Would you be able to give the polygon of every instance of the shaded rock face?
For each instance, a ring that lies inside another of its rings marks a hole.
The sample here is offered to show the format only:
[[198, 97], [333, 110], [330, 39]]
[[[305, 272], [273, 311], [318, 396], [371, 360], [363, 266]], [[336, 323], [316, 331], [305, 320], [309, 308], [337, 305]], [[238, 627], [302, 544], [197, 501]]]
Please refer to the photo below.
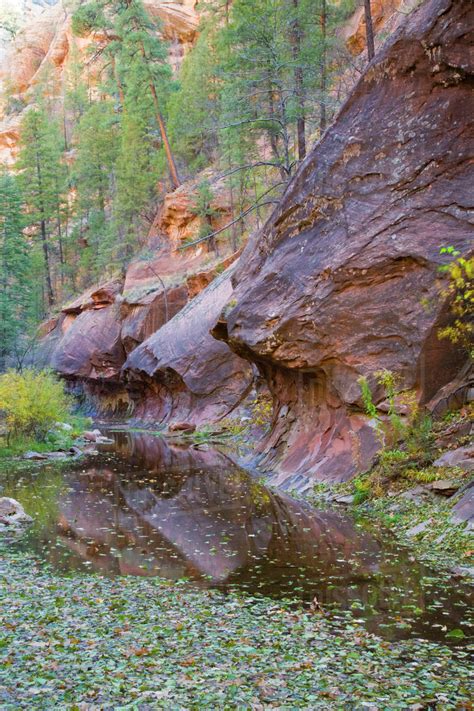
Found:
[[469, 104], [472, 72], [468, 52], [474, 9], [468, 0], [430, 0], [415, 11], [376, 57], [349, 98], [336, 121], [302, 165], [264, 229], [247, 244], [234, 277], [236, 306], [230, 310], [226, 322], [214, 331], [238, 353], [259, 365], [275, 397], [275, 421], [262, 460], [270, 467], [278, 466], [283, 480], [289, 481], [290, 476], [343, 481], [368, 464], [378, 444], [362, 412], [358, 377], [367, 375], [379, 402], [383, 396], [375, 387], [374, 372], [385, 367], [400, 375], [405, 388], [415, 388], [422, 403], [427, 400], [459, 370], [464, 356], [437, 337], [437, 329], [449, 319], [449, 311], [439, 298], [439, 247], [450, 244], [465, 254], [472, 248], [472, 229], [468, 221], [473, 179], [468, 160], [472, 152]]
[[99, 379], [110, 380], [117, 378], [124, 360], [124, 351], [121, 339], [121, 328], [119, 306], [115, 304], [103, 309], [89, 309], [81, 312], [66, 331], [59, 345], [53, 354], [51, 364], [54, 369], [62, 375], [95, 380]]
[[[219, 420], [233, 410], [249, 391], [253, 378], [252, 368], [247, 362], [233, 353], [226, 344], [214, 339], [209, 332], [232, 291], [230, 273], [216, 277], [217, 273], [236, 257], [231, 255], [219, 263], [213, 263], [208, 269], [188, 274], [185, 267], [197, 267], [204, 262], [190, 257], [176, 264], [167, 251], [158, 254], [155, 266], [164, 277], [153, 285], [145, 278], [147, 271], [134, 267], [133, 277], [127, 274], [124, 289], [120, 280], [114, 280], [89, 290], [64, 307], [60, 317], [44, 323], [41, 332], [43, 336], [30, 357], [35, 367], [51, 367], [66, 380], [72, 393], [89, 401], [90, 414], [100, 413], [127, 416], [134, 410], [135, 419], [159, 422], [183, 419], [195, 423]], [[176, 286], [167, 285], [163, 279], [178, 281]], [[125, 363], [125, 379], [122, 371]]]
[[252, 369], [246, 361], [231, 352], [226, 344], [214, 339], [210, 334], [210, 330], [232, 293], [231, 274], [234, 267], [230, 267], [166, 324], [137, 348], [129, 355], [124, 367], [129, 389], [136, 401], [136, 415], [141, 419], [145, 418], [157, 421], [179, 420], [197, 424], [217, 420], [225, 416], [240, 403], [250, 389], [253, 379]]

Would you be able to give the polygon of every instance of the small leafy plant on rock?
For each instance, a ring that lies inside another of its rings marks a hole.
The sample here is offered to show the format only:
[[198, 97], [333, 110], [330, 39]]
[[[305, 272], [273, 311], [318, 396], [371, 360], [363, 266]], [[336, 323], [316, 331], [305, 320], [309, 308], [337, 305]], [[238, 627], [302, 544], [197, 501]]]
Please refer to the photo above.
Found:
[[[374, 422], [377, 434], [383, 449], [395, 447], [398, 442], [412, 432], [419, 423], [419, 410], [415, 393], [401, 390], [398, 376], [391, 371], [385, 369], [375, 372], [375, 377], [378, 384], [384, 388], [385, 397], [386, 415], [373, 403], [373, 396], [367, 378], [363, 376], [358, 379], [365, 412]], [[405, 418], [400, 417], [399, 410], [405, 410]]]
[[441, 248], [440, 253], [453, 257], [450, 262], [440, 267], [440, 271], [448, 276], [447, 285], [441, 290], [441, 296], [450, 301], [450, 309], [453, 316], [453, 323], [438, 330], [438, 339], [446, 339], [466, 350], [470, 358], [474, 360], [474, 257], [467, 258], [460, 256], [460, 252], [450, 246]]
[[[360, 377], [359, 382], [365, 412], [373, 421], [381, 446], [377, 465], [369, 472], [355, 479], [353, 485], [354, 503], [360, 503], [369, 498], [383, 496], [386, 486], [402, 478], [418, 481], [415, 472], [420, 474], [419, 481], [432, 480], [433, 471], [429, 469], [434, 457], [430, 454], [433, 437], [431, 417], [421, 413], [414, 392], [401, 390], [399, 380], [395, 374], [387, 370], [382, 370], [375, 373], [376, 381], [383, 389], [385, 396], [384, 411], [375, 405], [370, 387], [366, 378]], [[407, 476], [403, 477], [406, 470]]]

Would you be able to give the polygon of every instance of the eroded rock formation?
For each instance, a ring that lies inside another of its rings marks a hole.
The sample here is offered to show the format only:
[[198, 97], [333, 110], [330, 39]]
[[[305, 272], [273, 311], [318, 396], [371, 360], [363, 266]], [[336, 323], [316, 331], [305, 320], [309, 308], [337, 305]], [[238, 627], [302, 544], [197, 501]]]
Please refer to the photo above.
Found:
[[[123, 279], [116, 279], [89, 290], [64, 307], [59, 317], [44, 323], [40, 332], [41, 338], [30, 358], [36, 366], [51, 367], [68, 381], [73, 391], [87, 396], [96, 412], [125, 415], [133, 410], [137, 419], [162, 423], [185, 419], [196, 423], [219, 420], [233, 410], [246, 394], [252, 381], [252, 369], [247, 362], [234, 354], [227, 345], [214, 339], [209, 332], [232, 291], [230, 276], [221, 274], [239, 255], [233, 254], [219, 257], [204, 245], [185, 251], [173, 251], [168, 234], [161, 233], [161, 237], [150, 241], [150, 257], [132, 262]], [[126, 360], [126, 381], [122, 370]]]
[[129, 355], [124, 368], [132, 398], [136, 404], [135, 415], [141, 419], [151, 419], [155, 421], [181, 420], [197, 424], [219, 420], [233, 410], [243, 399], [250, 389], [253, 379], [252, 369], [248, 363], [237, 355], [231, 353], [227, 345], [213, 338], [209, 332], [232, 293], [231, 276], [232, 266], [197, 296], [183, 309]]
[[472, 227], [469, 223], [473, 178], [468, 166], [472, 150], [469, 107], [472, 88], [472, 33], [474, 8], [468, 0], [430, 0], [416, 10], [376, 57], [345, 104], [337, 120], [297, 172], [280, 203], [261, 233], [254, 235], [243, 254], [234, 278], [236, 306], [228, 313], [226, 327], [220, 324], [215, 334], [226, 339], [235, 351], [260, 366], [274, 395], [276, 407], [272, 432], [265, 446], [263, 461], [268, 468], [279, 467], [280, 480], [304, 486], [308, 478], [343, 481], [367, 465], [379, 445], [363, 413], [358, 378], [367, 376], [378, 401], [384, 397], [375, 384], [374, 372], [385, 367], [399, 375], [405, 388], [415, 389], [421, 403], [429, 399], [462, 366], [462, 354], [437, 339], [437, 329], [450, 317], [439, 291], [440, 246], [451, 245], [465, 253], [472, 249]]

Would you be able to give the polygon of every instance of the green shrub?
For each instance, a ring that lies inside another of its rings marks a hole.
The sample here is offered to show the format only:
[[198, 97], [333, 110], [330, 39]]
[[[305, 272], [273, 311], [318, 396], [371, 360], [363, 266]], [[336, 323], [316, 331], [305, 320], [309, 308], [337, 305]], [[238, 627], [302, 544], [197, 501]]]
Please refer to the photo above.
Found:
[[373, 404], [372, 393], [367, 379], [365, 376], [361, 376], [358, 380], [361, 392], [361, 396], [363, 401], [365, 411], [368, 416], [378, 419], [379, 417], [377, 409], [374, 403]]
[[438, 339], [449, 339], [453, 344], [463, 347], [471, 358], [474, 359], [474, 257], [464, 259], [457, 250], [450, 246], [441, 248], [440, 253], [453, 257], [452, 261], [440, 267], [440, 271], [445, 272], [448, 277], [447, 286], [441, 291], [441, 296], [449, 300], [452, 314], [454, 318], [450, 325], [438, 330]]
[[371, 496], [372, 490], [371, 492], [372, 487], [369, 479], [356, 478], [353, 482], [354, 499], [353, 503], [357, 505], [367, 500]]
[[34, 437], [40, 441], [44, 439], [55, 422], [63, 420], [69, 413], [71, 402], [64, 392], [63, 386], [50, 372], [44, 371], [25, 370], [21, 373], [9, 371], [0, 376], [0, 408], [6, 427], [8, 440], [19, 437]]
[[[384, 369], [374, 373], [377, 383], [383, 387], [388, 407], [386, 416], [382, 415], [374, 404], [370, 387], [366, 378], [362, 376], [358, 379], [365, 413], [375, 421], [375, 429], [383, 449], [394, 448], [397, 443], [404, 439], [407, 443], [411, 442], [414, 447], [416, 443], [425, 444], [431, 435], [431, 419], [427, 416], [421, 416], [415, 392], [408, 390], [401, 390], [398, 376], [391, 371]], [[397, 412], [397, 407], [404, 407], [406, 413], [403, 419]]]

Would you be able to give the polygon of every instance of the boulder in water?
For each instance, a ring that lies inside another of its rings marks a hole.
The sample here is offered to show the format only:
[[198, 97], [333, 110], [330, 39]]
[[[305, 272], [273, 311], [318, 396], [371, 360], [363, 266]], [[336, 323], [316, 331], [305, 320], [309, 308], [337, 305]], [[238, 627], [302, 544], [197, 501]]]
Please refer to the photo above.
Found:
[[0, 497], [0, 531], [10, 527], [22, 526], [32, 522], [33, 520], [25, 511], [22, 505], [14, 499], [9, 497]]

